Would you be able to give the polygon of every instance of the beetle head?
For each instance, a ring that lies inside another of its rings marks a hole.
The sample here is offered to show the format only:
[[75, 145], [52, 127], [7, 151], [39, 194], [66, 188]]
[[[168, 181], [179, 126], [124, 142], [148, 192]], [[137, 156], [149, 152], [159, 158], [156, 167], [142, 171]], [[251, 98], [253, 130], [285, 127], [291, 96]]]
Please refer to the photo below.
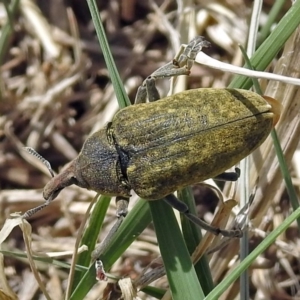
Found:
[[129, 188], [122, 178], [122, 173], [120, 168], [119, 155], [115, 147], [114, 143], [109, 142], [107, 135], [107, 131], [105, 129], [97, 132], [87, 138], [79, 155], [72, 161], [57, 175], [50, 180], [45, 187], [43, 193], [45, 200], [49, 202], [56, 198], [62, 189], [71, 185], [74, 184], [80, 187], [89, 189], [105, 195], [118, 196], [129, 196]]

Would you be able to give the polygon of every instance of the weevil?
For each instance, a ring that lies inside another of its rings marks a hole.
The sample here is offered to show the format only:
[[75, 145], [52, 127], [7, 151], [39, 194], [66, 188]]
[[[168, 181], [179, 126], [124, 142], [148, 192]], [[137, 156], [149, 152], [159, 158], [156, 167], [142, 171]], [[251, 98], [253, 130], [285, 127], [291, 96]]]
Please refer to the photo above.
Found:
[[[160, 99], [154, 83], [157, 78], [175, 76], [189, 73], [197, 53], [209, 44], [200, 36], [190, 42], [183, 53], [176, 59], [158, 70], [145, 80], [138, 92], [135, 105], [120, 110], [106, 126], [87, 138], [79, 155], [46, 185], [43, 193], [46, 203], [24, 214], [25, 219], [54, 200], [61, 190], [73, 184], [104, 194], [129, 198], [132, 189], [142, 198], [149, 201], [163, 199], [197, 224], [214, 233], [226, 236], [242, 236], [240, 231], [228, 231], [211, 227], [195, 216], [189, 213], [186, 205], [178, 200], [173, 194], [175, 190], [218, 176], [247, 156], [264, 141], [277, 121], [279, 114], [279, 105], [276, 101], [247, 90], [204, 88], [190, 90]], [[140, 103], [148, 96], [149, 103]]]

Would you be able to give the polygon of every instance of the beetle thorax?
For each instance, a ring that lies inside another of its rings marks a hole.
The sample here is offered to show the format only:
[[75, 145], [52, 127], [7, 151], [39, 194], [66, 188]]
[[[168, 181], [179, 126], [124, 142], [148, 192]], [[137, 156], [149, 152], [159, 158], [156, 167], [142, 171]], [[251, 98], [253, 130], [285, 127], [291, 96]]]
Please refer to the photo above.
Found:
[[106, 128], [96, 132], [87, 139], [76, 161], [76, 176], [78, 183], [77, 185], [93, 190], [105, 195], [125, 196], [128, 197], [130, 189], [126, 183], [126, 179], [123, 174], [121, 168], [120, 156], [116, 148], [116, 146], [112, 137], [112, 132], [109, 131], [109, 123]]

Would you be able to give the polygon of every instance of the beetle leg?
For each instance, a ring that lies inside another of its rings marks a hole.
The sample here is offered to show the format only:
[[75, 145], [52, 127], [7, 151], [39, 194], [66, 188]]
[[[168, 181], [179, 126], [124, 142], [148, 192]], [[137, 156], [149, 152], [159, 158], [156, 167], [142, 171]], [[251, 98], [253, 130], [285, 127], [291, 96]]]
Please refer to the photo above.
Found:
[[147, 80], [146, 81], [146, 88], [149, 102], [153, 102], [159, 100], [160, 98], [160, 96], [155, 84], [155, 79], [152, 77], [151, 77]]
[[128, 211], [129, 198], [118, 196], [116, 198], [116, 206], [117, 204], [116, 214], [118, 218], [122, 216], [125, 217], [127, 215]]
[[106, 249], [115, 234], [122, 223], [127, 214], [128, 210], [128, 208], [129, 198], [122, 197], [118, 196], [117, 198], [116, 196], [116, 203], [117, 207], [116, 214], [118, 218], [117, 220], [104, 239], [94, 250], [91, 255], [92, 257], [92, 261], [97, 261], [101, 255]]
[[[184, 51], [175, 57], [172, 62], [170, 62], [154, 71], [143, 83], [139, 88], [135, 100], [135, 104], [146, 102], [147, 96], [150, 102], [160, 99], [159, 95], [155, 86], [155, 80], [161, 78], [168, 78], [181, 75], [189, 75], [197, 54], [201, 51], [203, 47], [209, 47], [210, 43], [201, 36], [197, 36], [189, 42]], [[149, 84], [150, 84], [151, 89], [148, 88]]]
[[[249, 198], [248, 202], [244, 205], [236, 216], [233, 222], [233, 227], [238, 228], [243, 232], [244, 232], [248, 229], [249, 225], [249, 214], [250, 206], [252, 205], [256, 192], [257, 185], [253, 190]], [[227, 245], [230, 241], [229, 237], [228, 239], [222, 239], [220, 243], [214, 247], [208, 250], [206, 254], [211, 254], [221, 249]]]
[[226, 172], [222, 173], [215, 177], [213, 179], [221, 181], [237, 181], [240, 176], [240, 170], [239, 168], [235, 168], [235, 172]]
[[218, 228], [214, 227], [210, 225], [193, 214], [190, 213], [187, 205], [172, 194], [168, 195], [164, 198], [164, 199], [167, 203], [177, 210], [183, 214], [191, 221], [202, 228], [216, 235], [222, 234], [225, 237], [238, 237], [238, 238], [242, 237], [243, 233], [240, 229], [225, 230]]
[[179, 56], [174, 58], [172, 62], [170, 62], [153, 72], [150, 76], [155, 79], [162, 78], [167, 78], [182, 75], [189, 75], [197, 54], [201, 51], [203, 47], [209, 47], [210, 43], [201, 36], [197, 36], [189, 42], [185, 49]]
[[147, 101], [145, 101], [148, 97], [149, 102], [153, 102], [160, 99], [160, 96], [155, 84], [155, 78], [154, 78], [151, 76], [149, 76], [144, 82], [142, 86], [139, 87], [137, 92], [135, 100], [135, 104], [143, 103]]
[[180, 54], [178, 58], [176, 56], [173, 61], [173, 65], [175, 65], [181, 68], [181, 67], [185, 67], [189, 70], [191, 69], [195, 60], [197, 54], [201, 51], [203, 47], [210, 47], [211, 44], [207, 41], [201, 36], [197, 36], [189, 42], [182, 54]]
[[106, 249], [113, 237], [122, 223], [124, 219], [124, 216], [120, 216], [110, 230], [107, 235], [104, 239], [100, 244], [96, 246], [91, 255], [92, 259], [92, 261], [96, 261]]
[[136, 95], [134, 103], [135, 104], [145, 103], [147, 98], [147, 90], [145, 86], [144, 85], [140, 85], [138, 89]]

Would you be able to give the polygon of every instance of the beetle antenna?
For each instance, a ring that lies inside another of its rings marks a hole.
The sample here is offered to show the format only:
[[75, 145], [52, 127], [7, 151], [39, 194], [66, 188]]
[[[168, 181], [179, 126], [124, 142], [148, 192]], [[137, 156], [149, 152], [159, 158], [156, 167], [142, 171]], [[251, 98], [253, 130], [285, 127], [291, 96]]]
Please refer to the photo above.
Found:
[[53, 178], [55, 176], [53, 171], [51, 167], [51, 164], [43, 157], [31, 147], [24, 147], [24, 151], [25, 150], [30, 154], [36, 157], [37, 158], [46, 166], [50, 173]]
[[[23, 149], [27, 151], [30, 154], [36, 157], [37, 158], [46, 166], [52, 177], [56, 176], [55, 175], [51, 167], [51, 164], [43, 157], [31, 147], [24, 147]], [[43, 204], [39, 206], [33, 208], [25, 212], [22, 216], [22, 218], [27, 219], [33, 215], [37, 212], [41, 210], [48, 205], [51, 201], [50, 199]]]
[[24, 213], [21, 217], [24, 219], [28, 219], [29, 218], [36, 213], [44, 208], [49, 205], [49, 203], [51, 202], [47, 201], [43, 204], [38, 206], [31, 209], [30, 209]]

